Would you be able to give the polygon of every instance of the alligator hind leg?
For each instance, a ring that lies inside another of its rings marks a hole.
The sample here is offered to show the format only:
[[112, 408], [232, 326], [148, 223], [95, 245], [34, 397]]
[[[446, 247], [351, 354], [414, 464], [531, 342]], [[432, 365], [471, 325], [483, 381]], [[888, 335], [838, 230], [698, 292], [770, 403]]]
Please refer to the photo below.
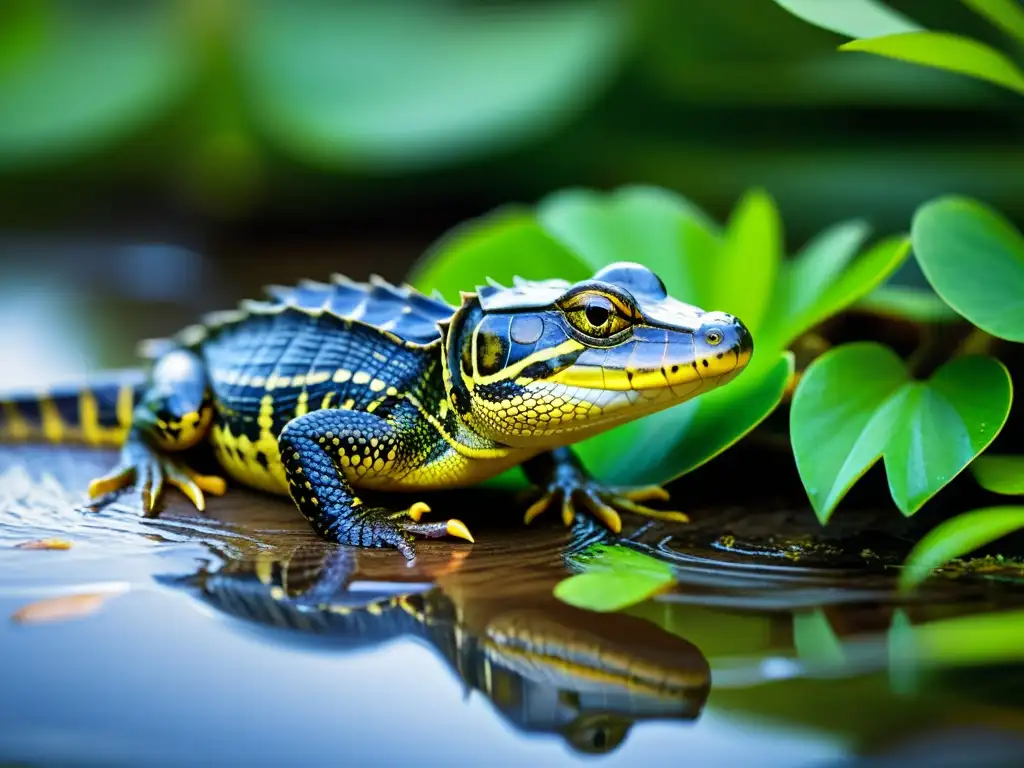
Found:
[[[207, 435], [212, 419], [213, 412], [203, 361], [192, 352], [176, 349], [165, 354], [154, 366], [150, 385], [133, 411], [131, 428], [122, 449], [118, 465], [105, 476], [96, 479], [89, 485], [89, 495], [93, 498], [108, 496], [134, 484], [141, 495], [144, 510], [148, 515], [154, 511], [166, 482], [180, 489], [200, 511], [205, 508], [204, 492], [219, 495], [225, 492], [226, 485], [223, 478], [199, 475], [169, 455], [195, 446]], [[101, 499], [95, 506], [105, 506], [105, 500]]]
[[281, 454], [292, 499], [316, 532], [328, 540], [343, 544], [367, 547], [395, 547], [411, 560], [414, 556], [413, 535], [434, 538], [450, 535], [474, 541], [466, 527], [460, 520], [420, 524], [420, 516], [430, 508], [420, 501], [401, 511], [366, 506], [353, 490], [350, 480], [397, 473], [423, 459], [418, 446], [429, 444], [413, 419], [404, 424], [394, 419], [387, 420], [366, 412], [343, 410], [318, 410], [292, 420], [283, 429], [279, 438]]
[[657, 485], [628, 488], [604, 486], [589, 476], [570, 448], [561, 447], [537, 456], [523, 466], [530, 481], [546, 489], [541, 498], [528, 508], [523, 519], [527, 524], [550, 507], [560, 505], [564, 525], [572, 525], [577, 511], [588, 511], [616, 534], [623, 528], [619, 512], [627, 512], [665, 521], [688, 522], [689, 518], [683, 512], [655, 510], [638, 502], [654, 500], [663, 501], [669, 499], [669, 493]]

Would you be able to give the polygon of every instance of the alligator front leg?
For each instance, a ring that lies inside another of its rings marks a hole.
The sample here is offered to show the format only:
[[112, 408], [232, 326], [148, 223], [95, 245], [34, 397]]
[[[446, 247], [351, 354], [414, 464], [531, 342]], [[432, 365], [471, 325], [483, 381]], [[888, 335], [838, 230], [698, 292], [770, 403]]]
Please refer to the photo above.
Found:
[[471, 534], [461, 521], [454, 519], [443, 522], [419, 523], [420, 517], [430, 509], [424, 502], [417, 502], [400, 511], [368, 506], [355, 494], [352, 485], [362, 479], [377, 477], [400, 471], [417, 457], [417, 434], [412, 430], [403, 432], [399, 425], [364, 412], [343, 410], [319, 410], [291, 420], [282, 431], [279, 440], [291, 498], [316, 532], [327, 540], [343, 544], [367, 547], [395, 547], [411, 560], [414, 556], [413, 535], [436, 539], [449, 534], [473, 542]]
[[623, 528], [619, 512], [629, 512], [656, 519], [674, 522], [689, 522], [688, 516], [681, 512], [656, 510], [639, 503], [652, 500], [668, 500], [669, 493], [658, 485], [627, 487], [604, 486], [589, 476], [578, 459], [569, 448], [562, 447], [537, 456], [524, 465], [524, 471], [531, 482], [545, 490], [541, 498], [527, 509], [523, 521], [528, 524], [551, 506], [560, 506], [564, 525], [572, 525], [577, 510], [581, 508], [591, 513], [616, 534]]
[[226, 491], [226, 483], [221, 477], [201, 475], [173, 457], [173, 453], [179, 453], [195, 446], [207, 436], [213, 414], [204, 364], [198, 355], [182, 349], [173, 349], [155, 364], [149, 385], [133, 412], [131, 429], [121, 450], [119, 462], [109, 473], [92, 481], [89, 490], [93, 508], [102, 509], [118, 494], [133, 483], [141, 497], [144, 514], [154, 516], [166, 482], [180, 489], [201, 512], [205, 507], [204, 493], [220, 495]]

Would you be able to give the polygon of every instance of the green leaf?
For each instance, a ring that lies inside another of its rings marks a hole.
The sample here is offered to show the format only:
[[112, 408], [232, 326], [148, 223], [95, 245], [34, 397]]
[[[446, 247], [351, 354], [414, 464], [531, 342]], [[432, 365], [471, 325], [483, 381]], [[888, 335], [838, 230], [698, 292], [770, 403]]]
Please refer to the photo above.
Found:
[[857, 309], [890, 318], [901, 319], [924, 324], [933, 323], [938, 324], [961, 320], [960, 316], [930, 288], [923, 289], [911, 286], [900, 286], [888, 284], [880, 286], [855, 304]]
[[636, 185], [622, 187], [606, 195], [588, 190], [569, 190], [552, 194], [537, 205], [537, 220], [550, 234], [589, 265], [594, 272], [612, 263], [620, 261], [640, 261], [660, 276], [670, 294], [709, 310], [713, 308], [698, 302], [706, 302], [710, 287], [717, 278], [716, 271], [707, 269], [707, 264], [716, 262], [721, 249], [721, 241], [716, 227], [704, 213], [683, 198], [667, 190]]
[[1024, 342], [1024, 237], [1002, 216], [991, 208], [968, 198], [949, 196], [927, 202], [916, 211], [912, 227], [912, 238], [915, 254], [923, 272], [933, 288], [953, 309], [983, 330], [995, 336], [1017, 342]]
[[[55, 162], [103, 148], [136, 131], [163, 114], [184, 92], [194, 74], [193, 59], [182, 29], [165, 5], [148, 3], [105, 12], [63, 5], [59, 12], [20, 14], [9, 20], [12, 25], [27, 25], [15, 56], [3, 56], [0, 72], [0, 102], [3, 114], [0, 124], [0, 168], [24, 167]], [[15, 29], [6, 29], [4, 37], [14, 44]]]
[[1024, 527], [1024, 506], [1006, 506], [980, 509], [965, 513], [942, 523], [927, 533], [912, 549], [900, 574], [899, 584], [901, 589], [910, 589], [927, 579], [932, 570], [988, 544]]
[[775, 0], [776, 3], [794, 15], [811, 24], [848, 37], [857, 38], [867, 38], [921, 30], [920, 26], [903, 15], [893, 10], [877, 0]]
[[1024, 456], [1012, 455], [985, 455], [979, 457], [971, 466], [972, 471], [978, 483], [988, 491], [1005, 495], [1024, 495]]
[[996, 25], [1017, 38], [1024, 44], [1024, 8], [1018, 0], [962, 0], [963, 3]]
[[791, 412], [791, 436], [797, 468], [819, 520], [824, 523], [857, 480], [883, 455], [893, 500], [905, 515], [911, 515], [958, 474], [993, 441], [1006, 422], [1012, 397], [1010, 378], [1004, 366], [992, 358], [977, 356], [956, 358], [939, 369], [927, 382], [911, 381], [902, 361], [889, 348], [873, 343], [852, 343], [835, 348], [819, 358], [807, 368], [794, 395]]
[[1024, 633], [1024, 611], [1017, 610], [957, 617], [915, 626], [899, 647], [891, 646], [892, 650], [906, 654], [890, 659], [893, 665], [922, 665], [948, 667], [955, 665], [969, 666], [980, 665], [985, 666], [1024, 660], [1024, 644], [1020, 641]]
[[890, 277], [908, 256], [910, 247], [906, 237], [891, 237], [877, 243], [865, 253], [855, 258], [858, 251], [868, 237], [869, 231], [865, 222], [851, 221], [833, 226], [818, 235], [795, 257], [783, 265], [771, 304], [772, 310], [761, 337], [770, 345], [786, 347], [802, 334], [861, 299]]
[[822, 609], [818, 608], [811, 611], [801, 611], [793, 613], [793, 644], [799, 658], [816, 666], [832, 666], [840, 668], [846, 663], [846, 655], [841, 642], [832, 627], [827, 616]]
[[555, 586], [554, 595], [560, 600], [576, 607], [599, 612], [617, 611], [648, 599], [672, 586], [676, 581], [671, 567], [661, 561], [624, 546], [610, 546], [600, 545], [595, 547], [586, 565], [586, 571], [564, 579]]
[[902, 362], [890, 349], [871, 343], [856, 343], [838, 347], [824, 354], [808, 367], [794, 393], [791, 411], [791, 436], [797, 468], [819, 520], [825, 523], [840, 500], [881, 455], [898, 412], [891, 401], [908, 379]]
[[920, 688], [920, 675], [916, 664], [907, 664], [906, 660], [913, 657], [915, 646], [915, 628], [912, 621], [904, 609], [898, 608], [893, 611], [892, 622], [886, 635], [887, 667], [890, 690], [898, 695], [909, 696], [916, 694]]
[[779, 213], [772, 197], [765, 190], [755, 189], [746, 193], [736, 206], [727, 225], [724, 246], [719, 256], [715, 271], [720, 274], [743, 274], [743, 279], [738, 286], [723, 282], [723, 292], [728, 285], [728, 293], [714, 303], [728, 303], [731, 313], [737, 316], [751, 329], [760, 329], [767, 314], [774, 309], [771, 304], [771, 293], [764, 287], [774, 285], [783, 257], [783, 228]]
[[[611, 483], [665, 483], [696, 469], [726, 450], [752, 431], [772, 413], [781, 401], [794, 370], [793, 356], [789, 352], [778, 354], [771, 365], [767, 365], [768, 358], [761, 358], [727, 387], [708, 393], [667, 411], [635, 423], [636, 437], [628, 442], [612, 442], [616, 431], [580, 444], [579, 453], [588, 468]], [[681, 435], [676, 440], [665, 440], [661, 435]]]
[[472, 291], [488, 277], [510, 286], [512, 277], [516, 275], [529, 279], [546, 279], [557, 277], [572, 281], [582, 280], [592, 276], [593, 270], [575, 254], [552, 237], [539, 225], [531, 212], [511, 207], [471, 221], [454, 229], [439, 240], [413, 268], [409, 280], [420, 290], [428, 293], [438, 289], [447, 300], [458, 304], [460, 291]]
[[1024, 94], [1024, 75], [1009, 58], [1000, 52], [981, 42], [949, 33], [924, 31], [918, 31], [860, 40], [854, 40], [839, 47], [840, 51], [859, 51], [958, 73], [985, 80]]
[[517, 144], [553, 130], [584, 108], [601, 92], [616, 71], [626, 42], [628, 17], [621, 5], [605, 0], [545, 3], [504, 9], [452, 3], [424, 3], [383, 0], [373, 3], [297, 3], [287, 0], [257, 3], [240, 15], [238, 65], [258, 122], [282, 146], [310, 161], [326, 166], [377, 170], [437, 168]]

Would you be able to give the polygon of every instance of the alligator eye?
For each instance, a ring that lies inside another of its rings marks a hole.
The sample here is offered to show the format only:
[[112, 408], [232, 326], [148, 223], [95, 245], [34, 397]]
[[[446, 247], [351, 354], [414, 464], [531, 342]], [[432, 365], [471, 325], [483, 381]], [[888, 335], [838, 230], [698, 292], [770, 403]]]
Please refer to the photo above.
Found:
[[576, 296], [571, 303], [562, 307], [567, 319], [578, 331], [592, 338], [608, 338], [631, 326], [631, 320], [608, 296], [592, 292]]
[[596, 328], [603, 326], [609, 319], [612, 312], [609, 301], [597, 299], [599, 300], [592, 300], [585, 308], [584, 312], [589, 323]]
[[723, 338], [722, 332], [718, 330], [713, 329], [706, 332], [705, 339], [708, 344], [712, 346], [716, 346], [722, 342]]

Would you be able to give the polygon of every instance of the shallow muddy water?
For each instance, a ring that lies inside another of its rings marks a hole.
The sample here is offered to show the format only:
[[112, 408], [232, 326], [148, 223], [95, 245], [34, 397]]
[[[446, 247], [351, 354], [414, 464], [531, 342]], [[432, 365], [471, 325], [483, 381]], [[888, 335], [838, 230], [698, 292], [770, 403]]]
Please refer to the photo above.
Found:
[[[586, 562], [581, 556], [600, 534], [585, 525], [568, 532], [553, 519], [524, 529], [513, 503], [495, 494], [466, 492], [443, 501], [473, 528], [478, 543], [424, 542], [412, 567], [396, 553], [335, 548], [316, 541], [288, 502], [235, 489], [197, 516], [173, 493], [163, 517], [145, 521], [128, 507], [95, 515], [76, 509], [88, 478], [112, 459], [111, 452], [23, 446], [0, 448], [0, 760], [29, 765], [365, 764], [570, 765], [594, 759], [610, 765], [841, 765], [856, 764], [1015, 765], [1024, 743], [1020, 689], [1024, 618], [1017, 589], [992, 581], [937, 581], [912, 602], [896, 603], [886, 569], [833, 567], [723, 552], [719, 546], [680, 545], [659, 529], [634, 530], [630, 546], [670, 558], [681, 584], [670, 593], [617, 613], [597, 613], [568, 606], [552, 596], [553, 585]], [[52, 538], [68, 540], [70, 550], [25, 550], [17, 545]]]

